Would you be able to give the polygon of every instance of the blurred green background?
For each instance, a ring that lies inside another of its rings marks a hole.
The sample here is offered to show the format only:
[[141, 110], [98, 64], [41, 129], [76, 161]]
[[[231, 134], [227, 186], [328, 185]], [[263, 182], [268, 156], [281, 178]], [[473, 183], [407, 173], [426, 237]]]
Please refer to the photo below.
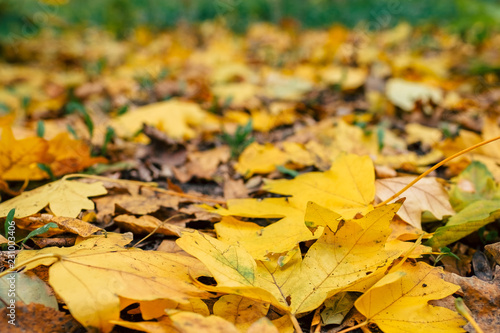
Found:
[[243, 32], [250, 23], [257, 21], [266, 21], [278, 23], [285, 19], [293, 19], [303, 28], [317, 28], [339, 23], [351, 28], [364, 21], [372, 29], [387, 28], [403, 21], [416, 25], [438, 25], [466, 35], [471, 30], [480, 35], [496, 29], [500, 26], [500, 2], [493, 0], [313, 0], [141, 0], [0, 0], [0, 41], [9, 42], [13, 34], [35, 34], [42, 27], [54, 27], [58, 29], [79, 28], [90, 25], [100, 26], [113, 32], [118, 37], [124, 37], [136, 26], [148, 26], [154, 29], [162, 29], [174, 26], [180, 22], [196, 23], [204, 20], [223, 19], [233, 29], [238, 32]]

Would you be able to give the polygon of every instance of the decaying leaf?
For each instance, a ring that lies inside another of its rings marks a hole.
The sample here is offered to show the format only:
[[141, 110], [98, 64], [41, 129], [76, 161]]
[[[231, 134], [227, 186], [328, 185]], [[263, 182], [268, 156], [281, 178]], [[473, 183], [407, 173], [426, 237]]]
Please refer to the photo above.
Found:
[[[436, 218], [440, 220], [445, 216], [450, 216], [455, 214], [455, 213], [449, 201], [447, 193], [439, 182], [434, 178], [427, 177], [420, 180], [401, 195], [396, 198], [395, 200], [405, 197], [407, 198], [398, 214], [402, 219], [417, 228], [422, 230], [421, 223], [421, 215], [423, 211], [430, 211]], [[386, 200], [404, 187], [414, 179], [414, 177], [396, 177], [386, 179], [376, 180], [375, 184], [376, 188], [376, 196], [382, 200]]]
[[498, 306], [500, 302], [500, 266], [495, 266], [497, 267], [494, 273], [494, 279], [491, 281], [484, 281], [475, 276], [469, 277], [465, 277], [452, 273], [445, 273], [445, 279], [446, 281], [460, 286], [464, 294], [464, 301], [466, 305], [470, 310], [474, 318], [477, 322], [484, 332], [495, 332], [500, 326], [500, 310]]

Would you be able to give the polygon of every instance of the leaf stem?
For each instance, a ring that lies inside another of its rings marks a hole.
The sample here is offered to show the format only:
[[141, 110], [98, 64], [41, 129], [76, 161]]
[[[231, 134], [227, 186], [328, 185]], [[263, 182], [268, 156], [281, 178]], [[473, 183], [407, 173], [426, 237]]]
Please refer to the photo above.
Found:
[[292, 313], [288, 312], [287, 313], [291, 320], [296, 333], [303, 333], [303, 332], [299, 324], [297, 319]]
[[383, 206], [387, 204], [399, 196], [420, 180], [426, 176], [433, 171], [455, 158], [468, 152], [484, 145], [500, 139], [500, 136], [498, 136], [493, 138], [483, 141], [452, 155], [438, 163], [420, 175], [407, 185], [399, 191], [391, 196], [391, 197], [380, 203], [374, 206], [374, 208], [379, 208], [377, 207]]
[[344, 333], [352, 331], [356, 329], [367, 325], [368, 323], [368, 321], [365, 321], [361, 323], [354, 326], [350, 327], [338, 332], [339, 333]]
[[133, 247], [137, 248], [139, 244], [146, 240], [148, 238], [152, 235], [162, 226], [166, 223], [172, 220], [177, 217], [179, 217], [184, 215], [186, 214], [180, 213], [182, 214], [177, 214], [172, 216], [165, 220], [160, 222], [155, 228], [154, 230], [153, 230], [147, 235], [136, 243]]

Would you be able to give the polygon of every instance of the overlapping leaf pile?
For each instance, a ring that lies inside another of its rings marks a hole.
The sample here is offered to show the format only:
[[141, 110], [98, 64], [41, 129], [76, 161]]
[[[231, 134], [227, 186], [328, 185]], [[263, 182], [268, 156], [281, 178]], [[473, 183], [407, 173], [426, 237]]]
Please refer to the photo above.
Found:
[[[472, 271], [466, 260], [472, 256], [473, 241], [463, 239], [479, 235], [484, 243], [499, 241], [495, 223], [500, 215], [498, 142], [484, 146], [449, 163], [445, 169], [423, 179], [389, 203], [381, 205], [432, 164], [478, 142], [500, 135], [494, 95], [498, 93], [492, 55], [496, 39], [486, 40], [473, 56], [491, 67], [487, 86], [476, 89], [480, 82], [469, 65], [471, 44], [439, 31], [431, 36], [403, 24], [365, 39], [360, 32], [337, 27], [321, 31], [298, 31], [260, 24], [252, 26], [244, 36], [236, 36], [218, 24], [205, 23], [200, 28], [181, 28], [156, 35], [139, 28], [131, 38], [119, 42], [97, 31], [79, 39], [72, 35], [53, 36], [49, 31], [15, 45], [20, 59], [33, 59], [39, 66], [0, 64], [0, 109], [2, 113], [0, 147], [0, 217], [6, 219], [1, 245], [18, 243], [17, 268], [25, 267], [22, 273], [15, 273], [25, 293], [17, 295], [17, 309], [40, 320], [35, 325], [44, 326], [44, 315], [56, 318], [62, 325], [46, 329], [63, 333], [79, 327], [104, 332], [119, 331], [121, 327], [147, 332], [284, 332], [343, 328], [371, 323], [384, 332], [462, 332], [466, 321], [441, 299], [461, 292], [459, 286], [446, 281], [458, 281], [464, 290], [470, 290]], [[62, 71], [48, 71], [47, 52], [57, 61]], [[6, 302], [8, 284], [5, 275], [0, 280], [0, 298]], [[432, 37], [433, 53], [417, 42]], [[490, 246], [493, 258], [499, 258], [500, 249]], [[491, 111], [478, 123], [481, 108]], [[74, 46], [61, 48], [60, 38]], [[473, 259], [474, 274], [481, 272]], [[14, 208], [13, 222], [6, 218]], [[473, 301], [464, 294], [467, 305], [471, 306]], [[496, 307], [482, 305], [493, 313]], [[479, 309], [472, 314], [480, 321]]]

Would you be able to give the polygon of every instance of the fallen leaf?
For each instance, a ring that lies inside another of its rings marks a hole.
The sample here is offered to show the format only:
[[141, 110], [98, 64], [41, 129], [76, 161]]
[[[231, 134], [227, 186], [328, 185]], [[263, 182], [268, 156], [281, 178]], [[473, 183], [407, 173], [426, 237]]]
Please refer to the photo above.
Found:
[[443, 298], [457, 291], [459, 286], [446, 282], [442, 278], [442, 274], [439, 269], [421, 262], [416, 264], [405, 264], [397, 271], [389, 274], [383, 278], [356, 300], [355, 305], [356, 309], [367, 317], [367, 321], [374, 323], [385, 333], [397, 332], [465, 332], [461, 327], [467, 322], [458, 314], [448, 309], [429, 305], [427, 301]]
[[179, 197], [157, 192], [150, 188], [146, 187], [132, 186], [128, 186], [126, 189], [128, 193], [117, 193], [94, 199], [98, 213], [96, 219], [101, 220], [107, 215], [114, 216], [116, 207], [117, 206], [125, 210], [131, 214], [140, 215], [144, 215], [153, 213], [157, 211], [162, 207], [167, 207], [177, 209], [181, 200]]
[[321, 318], [323, 325], [329, 325], [333, 324], [340, 325], [344, 319], [347, 314], [351, 309], [354, 305], [354, 301], [356, 300], [357, 296], [356, 294], [347, 292], [342, 292], [337, 294], [331, 298], [327, 299], [324, 304], [326, 308], [321, 311]]
[[235, 166], [235, 170], [247, 178], [251, 177], [254, 173], [264, 174], [269, 173], [276, 169], [277, 166], [285, 164], [288, 159], [287, 155], [276, 147], [269, 143], [262, 145], [255, 142], [247, 147], [239, 157], [237, 165]]
[[392, 78], [387, 81], [386, 88], [386, 94], [388, 99], [395, 105], [406, 111], [410, 111], [413, 110], [415, 103], [420, 100], [424, 103], [432, 102], [438, 104], [443, 100], [443, 92], [439, 89], [425, 84], [407, 81], [399, 78]]
[[246, 332], [247, 333], [272, 333], [287, 332], [284, 330], [279, 331], [277, 327], [266, 317], [262, 317], [251, 325]]
[[52, 157], [47, 153], [49, 148], [47, 142], [41, 138], [37, 137], [31, 137], [19, 140], [15, 140], [11, 127], [3, 127], [1, 132], [0, 147], [0, 170], [1, 178], [6, 181], [13, 180], [18, 180], [23, 181], [27, 179], [34, 180], [45, 179], [47, 176], [45, 172], [38, 168], [37, 163], [51, 163]]
[[201, 128], [207, 117], [207, 113], [201, 109], [199, 105], [193, 102], [188, 102], [172, 99], [167, 101], [150, 104], [128, 112], [124, 115], [114, 119], [111, 124], [116, 130], [119, 135], [129, 137], [142, 128], [143, 124], [152, 125], [167, 133], [170, 137], [178, 139], [188, 139], [193, 138], [196, 134], [196, 130]]
[[162, 252], [148, 251], [124, 248], [131, 240], [131, 234], [116, 234], [108, 233], [107, 238], [103, 236], [92, 236], [85, 240], [78, 242], [75, 246], [67, 248], [47, 248], [40, 250], [29, 250], [21, 251], [16, 259], [18, 264], [36, 256], [46, 254], [55, 254], [61, 256], [59, 260], [54, 257], [39, 260], [26, 265], [26, 271], [41, 265], [49, 266], [49, 283], [55, 291], [65, 302], [73, 317], [84, 326], [97, 328], [103, 332], [110, 332], [113, 326], [110, 321], [119, 319], [120, 303], [119, 296], [131, 299], [145, 300], [170, 299], [180, 303], [187, 303], [190, 297], [203, 297], [207, 294], [195, 287], [190, 281], [189, 272], [195, 272], [200, 269], [206, 271], [197, 260], [184, 256], [179, 256]]
[[474, 232], [480, 228], [494, 221], [500, 217], [500, 200], [480, 200], [482, 201], [477, 201], [467, 206], [458, 213], [449, 219], [445, 226], [440, 227], [434, 232], [433, 237], [425, 244], [436, 249], [445, 246], [466, 236]]
[[[16, 302], [20, 302], [26, 305], [33, 303], [40, 304], [58, 310], [58, 304], [53, 292], [48, 285], [34, 274], [18, 273], [12, 273], [0, 278], [0, 298], [9, 303], [11, 299], [15, 299]], [[15, 291], [15, 298], [9, 297], [9, 290], [11, 294], [13, 289]], [[2, 303], [0, 303], [0, 309], [6, 306]]]
[[266, 315], [269, 309], [269, 305], [236, 295], [223, 295], [213, 306], [213, 314], [222, 318], [234, 324], [236, 328], [242, 332], [244, 332], [255, 322]]
[[69, 133], [63, 131], [48, 142], [49, 147], [48, 154], [50, 154], [54, 157], [54, 161], [50, 163], [50, 168], [55, 176], [60, 176], [80, 171], [97, 163], [107, 163], [107, 159], [103, 157], [92, 157], [91, 154], [90, 147], [81, 140], [75, 140], [70, 138]]
[[169, 310], [167, 314], [172, 322], [174, 327], [178, 330], [184, 333], [197, 333], [201, 332], [214, 333], [239, 333], [238, 329], [228, 321], [218, 316], [213, 315], [206, 317], [196, 313], [176, 310]]
[[[317, 238], [307, 229], [304, 223], [304, 214], [309, 201], [313, 201], [319, 205], [326, 207], [342, 215], [343, 218], [352, 218], [358, 213], [365, 213], [371, 210], [371, 204], [375, 194], [373, 164], [368, 156], [345, 155], [338, 158], [332, 165], [331, 169], [325, 172], [312, 172], [300, 175], [291, 180], [285, 180], [269, 181], [264, 188], [270, 192], [290, 197], [284, 198], [248, 199], [235, 199], [227, 201], [227, 209], [220, 208], [212, 211], [224, 216], [234, 216], [264, 218], [281, 218], [280, 220], [264, 228], [257, 233], [252, 230], [243, 235], [237, 240], [257, 259], [265, 260], [267, 253], [282, 253], [294, 248], [299, 242]], [[223, 221], [215, 226], [219, 237], [229, 239], [235, 237], [226, 235], [235, 228]], [[276, 238], [282, 241], [276, 242]]]
[[446, 281], [459, 285], [464, 293], [463, 298], [466, 305], [472, 313], [472, 315], [484, 332], [496, 332], [500, 326], [500, 310], [498, 306], [500, 303], [500, 266], [496, 266], [496, 269], [494, 273], [494, 279], [491, 281], [484, 281], [474, 276], [470, 277], [464, 277], [451, 273], [446, 273], [444, 277]]
[[390, 221], [399, 207], [399, 203], [382, 207], [369, 213], [366, 217], [355, 220], [346, 220], [336, 231], [325, 226], [323, 235], [311, 247], [302, 261], [300, 251], [294, 250], [288, 258], [277, 255], [270, 256], [267, 261], [257, 261], [242, 247], [236, 243], [231, 245], [197, 232], [186, 232], [176, 241], [180, 247], [203, 262], [211, 272], [217, 283], [216, 287], [204, 286], [207, 290], [228, 293], [233, 293], [263, 302], [268, 302], [277, 307], [295, 314], [312, 311], [322, 304], [324, 300], [338, 292], [346, 290], [364, 290], [370, 285], [363, 285], [363, 281], [369, 279], [376, 270], [383, 272], [390, 263], [405, 251], [408, 247], [384, 243], [391, 232], [389, 225]]
[[[32, 224], [28, 230], [34, 230], [48, 223], [53, 222], [57, 224], [59, 229], [64, 232], [69, 232], [80, 236], [86, 238], [98, 231], [101, 231], [102, 229], [87, 222], [75, 218], [71, 218], [59, 216], [54, 216], [50, 214], [42, 214], [39, 216], [31, 216], [27, 218], [30, 222], [34, 222], [37, 224]], [[54, 231], [50, 230], [49, 231], [48, 236]]]
[[79, 323], [70, 315], [66, 313], [45, 305], [35, 303], [25, 304], [21, 302], [16, 302], [16, 314], [15, 326], [8, 323], [9, 318], [7, 309], [5, 308], [0, 309], [0, 325], [2, 328], [2, 332], [9, 333], [17, 333], [34, 332], [35, 327], [37, 333], [66, 333], [77, 332], [83, 329]]
[[[162, 221], [152, 216], [148, 215], [144, 215], [137, 217], [130, 215], [120, 215], [114, 218], [114, 220], [117, 225], [127, 231], [131, 231], [135, 234], [148, 234], [154, 231], [158, 234], [171, 235], [180, 236], [183, 231], [188, 230], [184, 226], [177, 225], [172, 222], [168, 222]], [[183, 225], [186, 223], [181, 223]]]
[[460, 175], [452, 179], [453, 184], [450, 189], [450, 202], [457, 211], [460, 211], [469, 205], [476, 201], [483, 200], [489, 200], [500, 199], [500, 190], [494, 180], [493, 176], [485, 165], [478, 161], [472, 161], [467, 168], [460, 173]]
[[25, 192], [14, 198], [4, 202], [0, 203], [0, 217], [6, 216], [11, 209], [16, 208], [15, 217], [19, 218], [25, 217], [36, 213], [48, 206], [53, 214], [57, 216], [72, 217], [76, 217], [82, 209], [94, 209], [94, 203], [87, 197], [103, 195], [107, 193], [101, 182], [89, 183], [84, 183], [76, 181], [67, 180], [63, 179], [41, 186], [33, 190]]
[[[405, 197], [406, 199], [401, 209], [398, 213], [398, 216], [408, 223], [419, 229], [422, 229], [421, 222], [421, 215], [423, 211], [429, 211], [440, 221], [444, 216], [456, 214], [449, 203], [448, 195], [440, 183], [434, 178], [428, 177], [420, 180], [401, 195], [392, 201]], [[382, 201], [387, 199], [400, 190], [413, 180], [415, 177], [396, 177], [376, 180], [375, 184], [377, 197]]]

